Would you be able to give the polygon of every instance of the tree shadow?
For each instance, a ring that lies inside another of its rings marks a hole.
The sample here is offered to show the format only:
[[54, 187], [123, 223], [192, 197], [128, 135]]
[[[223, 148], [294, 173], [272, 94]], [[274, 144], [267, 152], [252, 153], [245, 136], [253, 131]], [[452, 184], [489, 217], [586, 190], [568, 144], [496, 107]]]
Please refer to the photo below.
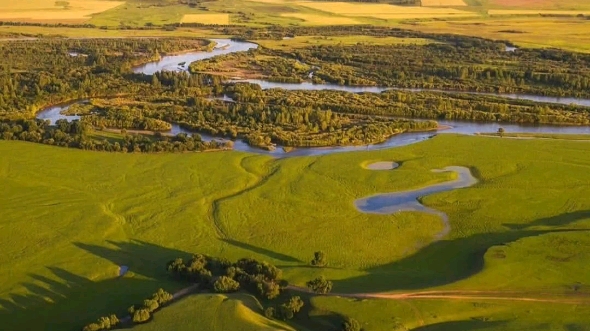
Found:
[[521, 230], [537, 226], [551, 226], [553, 227], [570, 225], [578, 221], [586, 219], [590, 219], [590, 210], [586, 210], [580, 211], [566, 213], [555, 216], [539, 219], [531, 223], [523, 224], [503, 224], [508, 228], [516, 230]]
[[501, 321], [494, 321], [468, 320], [463, 321], [455, 321], [438, 323], [426, 326], [424, 326], [412, 329], [411, 331], [434, 331], [467, 330], [482, 330], [496, 328], [507, 322]]
[[280, 260], [284, 262], [290, 262], [303, 263], [303, 261], [291, 256], [276, 252], [249, 244], [241, 242], [231, 239], [220, 239], [224, 242], [236, 247], [251, 251], [258, 254], [267, 256], [271, 258], [276, 260]]
[[106, 241], [112, 247], [101, 246], [76, 242], [74, 245], [91, 253], [97, 256], [107, 260], [119, 266], [125, 266], [129, 267], [129, 271], [146, 277], [155, 279], [165, 277], [167, 273], [165, 267], [167, 262], [178, 257], [184, 258], [188, 258], [192, 255], [186, 252], [138, 240], [126, 242], [122, 242]]
[[555, 229], [557, 230], [515, 231], [499, 233], [489, 233], [477, 234], [469, 237], [435, 242], [425, 247], [414, 254], [399, 261], [365, 270], [368, 274], [357, 277], [334, 281], [334, 291], [344, 293], [362, 292], [364, 290], [372, 292], [383, 292], [397, 290], [415, 290], [446, 285], [468, 278], [480, 272], [484, 266], [484, 256], [487, 250], [493, 246], [504, 245], [522, 239], [550, 233], [588, 231], [579, 229]]
[[94, 321], [101, 316], [114, 313], [120, 316], [126, 315], [126, 308], [133, 304], [138, 303], [164, 285], [154, 280], [130, 278], [115, 278], [96, 282], [69, 272], [60, 268], [48, 267], [52, 276], [28, 275], [34, 280], [21, 284], [29, 292], [25, 294], [9, 294], [10, 300], [0, 298], [0, 329], [13, 331], [48, 330], [78, 331], [85, 325]]
[[111, 242], [104, 246], [79, 243], [73, 243], [78, 247], [118, 265], [130, 266], [130, 273], [123, 277], [114, 272], [112, 278], [96, 281], [80, 276], [58, 267], [47, 267], [48, 274], [28, 274], [29, 280], [20, 284], [24, 293], [13, 293], [0, 300], [0, 330], [49, 330], [78, 331], [85, 325], [94, 321], [99, 317], [113, 313], [125, 317], [127, 307], [141, 302], [159, 288], [174, 292], [185, 285], [169, 279], [165, 266], [167, 262], [177, 257], [191, 257], [189, 253], [141, 241], [123, 242]]

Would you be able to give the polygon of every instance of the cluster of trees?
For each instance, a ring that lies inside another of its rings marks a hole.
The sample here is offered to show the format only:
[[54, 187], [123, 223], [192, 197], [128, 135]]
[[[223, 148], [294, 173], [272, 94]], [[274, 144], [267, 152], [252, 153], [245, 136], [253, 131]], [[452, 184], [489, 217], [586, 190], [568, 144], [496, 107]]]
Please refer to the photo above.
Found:
[[2, 60], [0, 64], [0, 118], [30, 118], [40, 109], [46, 106], [86, 97], [125, 94], [151, 93], [151, 84], [142, 81], [142, 75], [133, 75], [132, 68], [137, 65], [159, 59], [162, 54], [189, 49], [207, 49], [209, 41], [193, 39], [144, 38], [140, 39], [92, 39], [42, 39], [34, 41], [13, 41], [0, 43], [0, 56]]
[[509, 99], [498, 96], [473, 94], [435, 92], [417, 92], [398, 90], [391, 90], [379, 94], [371, 93], [358, 94], [336, 91], [290, 91], [274, 89], [264, 92], [265, 102], [283, 106], [296, 107], [307, 107], [311, 106], [330, 109], [335, 112], [340, 112], [369, 115], [380, 115], [385, 116], [475, 121], [490, 122], [574, 125], [590, 125], [590, 108], [585, 106], [540, 103], [521, 99]]
[[327, 294], [331, 292], [333, 285], [333, 283], [325, 278], [324, 276], [320, 276], [320, 277], [314, 279], [307, 282], [306, 284], [308, 288], [309, 288], [314, 292], [320, 294]]
[[452, 90], [509, 93], [527, 93], [541, 95], [568, 96], [590, 96], [590, 55], [551, 49], [519, 49], [513, 52], [507, 52], [504, 44], [496, 44], [492, 47], [467, 47], [463, 44], [435, 43], [424, 45], [378, 45], [359, 43], [355, 45], [328, 45], [312, 46], [290, 50], [274, 50], [261, 48], [250, 51], [250, 55], [231, 55], [198, 65], [205, 68], [214, 63], [218, 67], [225, 67], [224, 62], [254, 70], [272, 80], [295, 82], [308, 78], [309, 71], [302, 73], [302, 63], [315, 67], [312, 81], [316, 83], [326, 82], [343, 85], [374, 85], [413, 88], [428, 88]]
[[232, 149], [232, 142], [223, 142], [214, 140], [207, 142], [202, 140], [200, 135], [196, 134], [189, 136], [183, 133], [173, 136], [168, 136], [157, 134], [152, 136], [124, 134], [121, 139], [116, 140], [105, 138], [95, 138], [91, 133], [95, 133], [87, 123], [78, 120], [68, 121], [64, 119], [56, 121], [55, 126], [50, 126], [48, 121], [34, 119], [30, 120], [19, 119], [14, 121], [0, 122], [0, 140], [17, 140], [40, 143], [57, 146], [83, 149], [87, 150], [113, 152], [132, 153], [183, 152]]
[[150, 320], [152, 314], [162, 307], [168, 303], [173, 300], [173, 295], [167, 292], [162, 289], [160, 289], [152, 295], [151, 298], [145, 299], [141, 304], [133, 305], [128, 308], [128, 311], [134, 323], [144, 323]]
[[82, 331], [94, 331], [109, 330], [119, 325], [120, 321], [115, 314], [111, 314], [111, 315], [98, 318], [97, 322], [88, 324], [84, 327], [83, 327]]
[[264, 311], [264, 315], [270, 319], [275, 318], [285, 320], [289, 320], [294, 318], [296, 314], [300, 312], [304, 305], [303, 300], [298, 296], [293, 296], [286, 301], [279, 305], [275, 306], [271, 306], [267, 307]]
[[[144, 323], [150, 320], [153, 313], [173, 300], [173, 295], [160, 288], [160, 289], [149, 298], [144, 300], [143, 303], [129, 307], [128, 311], [130, 315], [123, 320], [129, 320], [136, 324]], [[118, 319], [116, 315], [112, 314], [107, 317], [100, 317], [95, 323], [91, 323], [83, 327], [81, 331], [99, 331], [112, 329], [118, 326], [122, 321]]]
[[281, 294], [281, 290], [286, 286], [286, 282], [281, 280], [282, 271], [275, 266], [266, 262], [260, 262], [253, 259], [243, 258], [234, 263], [227, 260], [208, 256], [200, 254], [196, 254], [189, 261], [185, 262], [181, 257], [167, 263], [167, 271], [176, 279], [197, 283], [200, 288], [214, 291], [220, 293], [226, 293], [235, 292], [241, 289], [245, 290], [258, 296], [270, 300], [275, 299]]

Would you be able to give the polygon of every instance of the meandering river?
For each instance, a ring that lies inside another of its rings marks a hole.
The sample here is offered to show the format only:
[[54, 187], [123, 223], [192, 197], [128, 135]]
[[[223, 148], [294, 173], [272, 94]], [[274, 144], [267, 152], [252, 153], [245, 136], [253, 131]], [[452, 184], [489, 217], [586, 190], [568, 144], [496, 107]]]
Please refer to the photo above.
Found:
[[[376, 150], [402, 146], [429, 139], [436, 132], [402, 133], [389, 139], [385, 143], [363, 146], [344, 146], [309, 148], [297, 148], [287, 153], [280, 147], [272, 151], [268, 151], [252, 147], [241, 141], [236, 141], [234, 145], [235, 150], [266, 154], [277, 156], [303, 156], [327, 154], [337, 152], [368, 150]], [[162, 70], [177, 71], [187, 71], [190, 63], [220, 55], [244, 51], [257, 48], [256, 44], [248, 42], [234, 41], [227, 39], [213, 39], [218, 45], [210, 52], [190, 52], [177, 55], [165, 56], [158, 61], [145, 64], [134, 68], [134, 72], [138, 73], [151, 74]], [[501, 126], [506, 132], [590, 134], [590, 127], [574, 126], [526, 125], [499, 123], [478, 123], [462, 121], [442, 120], [436, 120], [444, 127], [449, 127], [442, 132], [447, 133], [474, 134], [485, 132], [496, 132]], [[242, 80], [261, 85], [262, 89], [279, 88], [294, 90], [336, 90], [357, 93], [379, 93], [393, 88], [379, 87], [355, 87], [330, 84], [314, 84], [306, 82], [300, 84], [271, 82], [259, 80]], [[506, 98], [530, 100], [537, 102], [584, 105], [582, 106], [590, 106], [590, 100], [579, 98], [564, 98], [517, 94], [495, 94]], [[60, 114], [70, 105], [62, 105], [45, 108], [37, 114], [37, 118], [49, 120], [53, 123], [57, 120], [63, 118], [71, 120], [80, 118], [76, 116], [67, 116]], [[183, 133], [192, 134], [173, 123], [171, 134]], [[405, 89], [412, 91], [431, 91], [453, 93], [448, 91], [421, 89]], [[204, 139], [219, 139], [201, 133]], [[472, 92], [476, 94], [491, 94]]]
[[425, 187], [420, 189], [390, 193], [379, 194], [356, 200], [355, 205], [359, 211], [366, 213], [383, 214], [391, 214], [402, 211], [416, 211], [429, 213], [441, 217], [444, 226], [442, 231], [435, 236], [435, 240], [439, 240], [448, 234], [450, 230], [448, 216], [444, 213], [435, 209], [427, 207], [421, 204], [418, 199], [425, 196], [433, 194], [471, 186], [477, 184], [477, 179], [473, 177], [469, 169], [465, 167], [451, 166], [440, 170], [432, 170], [435, 172], [455, 172], [458, 177], [454, 180], [445, 182]]

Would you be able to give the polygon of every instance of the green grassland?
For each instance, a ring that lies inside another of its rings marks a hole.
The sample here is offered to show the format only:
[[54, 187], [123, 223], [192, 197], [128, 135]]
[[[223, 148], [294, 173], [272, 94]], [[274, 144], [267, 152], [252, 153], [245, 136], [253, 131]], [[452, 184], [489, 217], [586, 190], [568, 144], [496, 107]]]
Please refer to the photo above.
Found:
[[332, 314], [344, 314], [359, 320], [365, 330], [399, 330], [430, 331], [499, 330], [506, 331], [539, 330], [555, 331], [568, 330], [590, 330], [590, 306], [580, 306], [523, 302], [480, 301], [475, 300], [426, 301], [353, 300], [344, 298], [322, 297], [313, 298], [315, 310], [312, 314], [318, 316], [324, 316]]
[[[533, 139], [547, 139], [570, 140], [574, 140], [585, 141], [590, 140], [590, 135], [586, 134], [560, 134], [538, 133], [502, 133], [502, 137], [512, 138]], [[489, 136], [500, 137], [500, 133], [481, 133], [481, 135]]]
[[[0, 272], [0, 323], [8, 330], [75, 330], [107, 312], [123, 315], [127, 307], [161, 287], [172, 292], [184, 286], [169, 280], [163, 266], [169, 259], [198, 252], [235, 259], [248, 256], [280, 265], [290, 283], [299, 285], [320, 274], [334, 281], [334, 293], [422, 291], [427, 290], [488, 291], [506, 296], [549, 297], [586, 297], [590, 280], [590, 238], [586, 232], [590, 227], [590, 174], [590, 146], [585, 142], [550, 140], [521, 140], [449, 135], [440, 135], [425, 142], [396, 149], [275, 160], [266, 156], [229, 152], [149, 155], [90, 152], [17, 142], [0, 141], [0, 178], [4, 186], [0, 201], [0, 228], [5, 235], [1, 241]], [[424, 204], [449, 214], [452, 231], [443, 241], [431, 242], [443, 226], [435, 215], [405, 212], [392, 215], [370, 215], [357, 212], [352, 201], [374, 193], [405, 190], [451, 179], [454, 175], [429, 171], [450, 165], [469, 166], [480, 182], [474, 187], [423, 197]], [[391, 316], [386, 307], [417, 302], [417, 312], [444, 315], [444, 321], [425, 317], [422, 330], [441, 330], [436, 323], [467, 323], [479, 313], [468, 305], [454, 313], [448, 301], [408, 300], [365, 311], [326, 299], [313, 299], [319, 311], [349, 312], [365, 324]], [[543, 319], [554, 304], [535, 303], [528, 309], [506, 299], [497, 310], [489, 311], [494, 320], [530, 328]], [[552, 322], [550, 331], [586, 321], [576, 314], [586, 311], [578, 305], [567, 305], [563, 309], [576, 312]], [[390, 171], [369, 171], [360, 166], [369, 161], [391, 160], [402, 163], [400, 168]], [[158, 329], [158, 319], [179, 322], [182, 301], [158, 313], [152, 327]], [[316, 250], [325, 250], [329, 260], [328, 268], [308, 268], [309, 261]], [[266, 325], [271, 322], [245, 313], [242, 307], [235, 316]], [[419, 319], [403, 314], [402, 323], [409, 328], [420, 327]], [[511, 323], [510, 309], [532, 316]], [[493, 322], [485, 330], [514, 330]], [[130, 266], [130, 273], [118, 278], [119, 265]], [[366, 330], [386, 330], [377, 323]], [[218, 312], [202, 309], [210, 319]], [[211, 331], [224, 328], [212, 324]]]
[[183, 331], [222, 330], [265, 331], [290, 331], [295, 330], [284, 324], [266, 318], [261, 315], [262, 307], [254, 297], [247, 295], [236, 294], [232, 295], [196, 295], [189, 297], [158, 313], [152, 323], [137, 326], [133, 330], [144, 331], [173, 330]]

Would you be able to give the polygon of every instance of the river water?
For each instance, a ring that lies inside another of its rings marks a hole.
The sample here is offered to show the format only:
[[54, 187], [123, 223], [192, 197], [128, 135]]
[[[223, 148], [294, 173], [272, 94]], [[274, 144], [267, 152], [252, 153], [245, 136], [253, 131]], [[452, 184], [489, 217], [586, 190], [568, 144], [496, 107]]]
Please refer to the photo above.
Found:
[[[433, 136], [437, 132], [421, 132], [400, 134], [389, 139], [385, 143], [363, 146], [345, 146], [306, 148], [297, 148], [287, 153], [280, 147], [272, 151], [268, 151], [252, 147], [239, 140], [234, 142], [234, 150], [266, 154], [277, 156], [302, 156], [319, 155], [340, 152], [384, 149], [406, 145], [426, 140]], [[250, 50], [258, 47], [257, 44], [226, 39], [214, 39], [217, 45], [212, 52], [191, 52], [177, 55], [165, 56], [159, 61], [145, 64], [134, 68], [134, 73], [142, 73], [150, 75], [158, 71], [166, 70], [171, 71], [187, 71], [190, 63], [219, 55]], [[463, 121], [443, 120], [437, 120], [441, 125], [449, 128], [440, 132], [449, 133], [472, 134], [487, 132], [496, 132], [501, 126], [507, 132], [540, 133], [590, 134], [590, 127], [574, 126], [526, 125], [499, 123], [480, 123]], [[306, 82], [300, 84], [288, 83], [278, 83], [259, 80], [242, 80], [260, 85], [263, 89], [280, 88], [291, 90], [335, 90], [356, 93], [380, 93], [393, 88], [377, 87], [355, 87], [332, 84], [314, 84]], [[581, 105], [590, 107], [590, 100], [579, 98], [564, 98], [516, 94], [494, 94], [506, 98], [529, 100], [537, 102]], [[37, 118], [48, 120], [53, 123], [58, 119], [63, 118], [71, 120], [80, 118], [76, 116], [66, 116], [61, 114], [69, 105], [50, 107], [37, 113]], [[174, 124], [170, 134], [187, 133], [192, 133]], [[449, 91], [419, 89], [403, 89], [417, 92], [422, 91], [429, 91], [453, 93]], [[206, 140], [219, 138], [201, 134]], [[491, 94], [471, 92], [478, 94]]]
[[391, 214], [403, 211], [417, 211], [429, 213], [441, 217], [443, 224], [443, 230], [434, 237], [436, 241], [447, 235], [450, 230], [448, 216], [444, 213], [435, 209], [424, 206], [418, 199], [425, 196], [461, 188], [469, 187], [476, 184], [477, 180], [471, 173], [469, 168], [456, 166], [452, 166], [437, 170], [432, 170], [435, 172], [455, 172], [458, 177], [454, 180], [437, 184], [414, 190], [374, 195], [356, 200], [355, 205], [358, 210], [365, 213], [380, 214]]

